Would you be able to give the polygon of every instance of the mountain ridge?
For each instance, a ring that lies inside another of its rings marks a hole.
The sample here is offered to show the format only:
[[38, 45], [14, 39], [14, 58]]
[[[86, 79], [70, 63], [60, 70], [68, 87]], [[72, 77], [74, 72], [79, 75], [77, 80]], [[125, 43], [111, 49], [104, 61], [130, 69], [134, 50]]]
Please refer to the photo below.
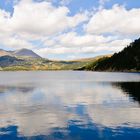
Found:
[[28, 58], [41, 58], [41, 56], [40, 56], [33, 51], [29, 49], [23, 48], [18, 50], [12, 51], [8, 51], [1, 49], [0, 50], [0, 57], [3, 56], [11, 56], [15, 57]]
[[11, 55], [8, 51], [1, 49], [0, 50], [0, 58], [2, 56], [6, 56], [6, 55], [10, 56]]

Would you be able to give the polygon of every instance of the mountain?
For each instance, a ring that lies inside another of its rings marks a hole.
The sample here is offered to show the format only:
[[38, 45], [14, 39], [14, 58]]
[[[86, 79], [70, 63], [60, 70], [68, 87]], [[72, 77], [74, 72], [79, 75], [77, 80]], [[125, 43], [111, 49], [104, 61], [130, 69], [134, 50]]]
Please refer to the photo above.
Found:
[[128, 46], [121, 51], [122, 52], [116, 53], [112, 56], [110, 57], [104, 57], [91, 64], [86, 66], [86, 67], [81, 68], [81, 70], [86, 70], [103, 71], [140, 71], [140, 38], [138, 39], [133, 42]]
[[23, 48], [23, 49], [12, 51], [5, 51], [7, 50], [0, 49], [0, 57], [3, 56], [10, 56], [24, 58], [42, 58], [40, 56], [31, 50]]
[[11, 56], [11, 53], [2, 49], [0, 49], [0, 57], [3, 56], [7, 56], [5, 55]]
[[40, 56], [31, 50], [23, 48], [23, 49], [18, 50], [13, 52], [13, 55], [17, 57], [21, 57], [34, 58], [42, 58]]

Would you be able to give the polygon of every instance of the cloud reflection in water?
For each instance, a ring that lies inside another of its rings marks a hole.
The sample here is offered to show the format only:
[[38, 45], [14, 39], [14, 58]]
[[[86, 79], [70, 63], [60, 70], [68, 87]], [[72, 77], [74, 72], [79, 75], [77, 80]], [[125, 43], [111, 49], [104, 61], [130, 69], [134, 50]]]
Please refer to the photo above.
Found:
[[[81, 136], [88, 131], [87, 134], [95, 136], [94, 132], [100, 138], [105, 136], [105, 131], [110, 130], [113, 137], [113, 132], [126, 132], [122, 128], [140, 129], [140, 112], [139, 103], [134, 101], [130, 99], [129, 94], [125, 94], [125, 90], [120, 87], [121, 83], [114, 83], [110, 82], [80, 81], [64, 81], [66, 80], [59, 81], [53, 80], [51, 81], [44, 81], [38, 83], [22, 84], [22, 82], [19, 84], [15, 84], [1, 85], [0, 88], [0, 135], [4, 135], [3, 133], [8, 133], [8, 130], [2, 131], [2, 128], [16, 127], [14, 128], [17, 129], [17, 136], [24, 137], [40, 136], [41, 135], [50, 136], [54, 133], [60, 133], [64, 135], [63, 138], [66, 136], [68, 137], [72, 137], [72, 133], [73, 131]], [[118, 130], [116, 129], [121, 128]], [[88, 135], [85, 136], [88, 137]]]

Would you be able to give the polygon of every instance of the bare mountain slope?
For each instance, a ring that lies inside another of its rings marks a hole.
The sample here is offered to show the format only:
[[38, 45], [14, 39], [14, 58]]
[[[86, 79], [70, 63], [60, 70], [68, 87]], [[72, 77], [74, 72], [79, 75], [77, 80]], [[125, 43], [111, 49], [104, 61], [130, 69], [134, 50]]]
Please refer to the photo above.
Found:
[[2, 49], [0, 49], [0, 58], [2, 56], [6, 56], [6, 55], [10, 56], [13, 55], [9, 52]]
[[31, 50], [23, 48], [24, 49], [17, 50], [13, 52], [13, 55], [19, 57], [24, 57], [37, 58], [42, 58], [40, 56]]

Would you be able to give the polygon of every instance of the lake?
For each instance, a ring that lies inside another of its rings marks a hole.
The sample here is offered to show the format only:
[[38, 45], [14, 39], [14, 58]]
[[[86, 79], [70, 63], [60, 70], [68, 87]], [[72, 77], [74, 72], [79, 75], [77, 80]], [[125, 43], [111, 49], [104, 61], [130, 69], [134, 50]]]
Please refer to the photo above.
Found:
[[36, 72], [0, 72], [0, 140], [71, 140], [126, 140], [140, 140], [140, 73], [120, 73], [98, 72], [61, 71], [53, 71], [43, 72], [40, 71]]

